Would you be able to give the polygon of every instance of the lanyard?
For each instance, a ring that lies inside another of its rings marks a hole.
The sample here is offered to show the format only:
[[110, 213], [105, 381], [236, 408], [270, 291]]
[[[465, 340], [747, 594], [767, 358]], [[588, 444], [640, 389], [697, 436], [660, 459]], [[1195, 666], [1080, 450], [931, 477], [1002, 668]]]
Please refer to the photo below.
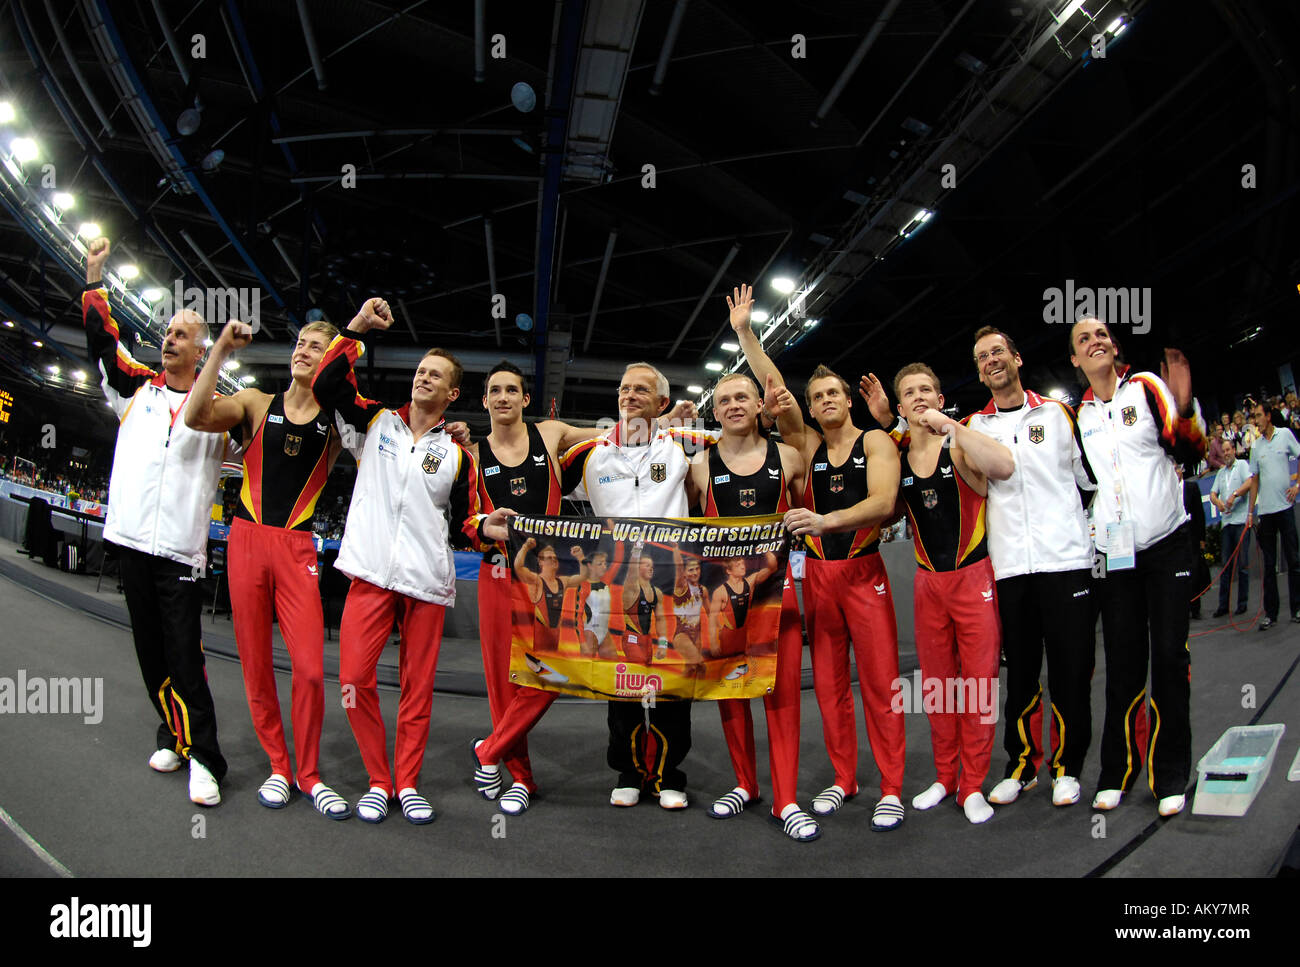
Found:
[[167, 403], [170, 414], [170, 418], [166, 441], [165, 442], [165, 448], [169, 448], [171, 435], [178, 417], [186, 408], [189, 396], [192, 392], [193, 387], [186, 393], [178, 409], [173, 412], [170, 408], [170, 399], [168, 396], [165, 386], [162, 391], [164, 399]]
[[1103, 416], [1108, 433], [1112, 471], [1114, 475], [1114, 484], [1113, 488], [1116, 507], [1116, 522], [1124, 520], [1123, 509], [1123, 493], [1122, 472], [1120, 464], [1119, 453], [1120, 440], [1113, 416], [1113, 410], [1119, 394], [1117, 389], [1116, 395], [1106, 404], [1106, 410]]

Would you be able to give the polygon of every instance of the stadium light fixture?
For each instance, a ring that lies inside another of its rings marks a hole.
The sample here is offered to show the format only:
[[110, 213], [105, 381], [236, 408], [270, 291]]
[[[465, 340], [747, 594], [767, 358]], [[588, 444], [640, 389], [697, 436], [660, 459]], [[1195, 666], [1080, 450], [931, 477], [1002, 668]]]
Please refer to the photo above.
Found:
[[21, 137], [13, 140], [10, 146], [13, 157], [21, 164], [35, 159], [39, 152], [36, 142], [32, 138]]
[[705, 369], [714, 372], [719, 372], [723, 370], [724, 366], [721, 362], [709, 362], [705, 364]]
[[788, 295], [794, 291], [796, 287], [796, 281], [786, 276], [779, 276], [772, 279], [770, 284], [774, 290], [783, 295]]
[[53, 204], [62, 212], [75, 207], [75, 200], [74, 196], [66, 192], [56, 192], [52, 197]]

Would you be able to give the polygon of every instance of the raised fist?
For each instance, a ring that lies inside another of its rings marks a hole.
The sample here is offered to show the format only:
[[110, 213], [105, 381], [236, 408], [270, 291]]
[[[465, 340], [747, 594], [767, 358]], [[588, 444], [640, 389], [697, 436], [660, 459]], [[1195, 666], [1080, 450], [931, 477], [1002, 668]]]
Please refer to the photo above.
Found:
[[388, 303], [381, 298], [375, 297], [366, 300], [362, 305], [348, 327], [351, 330], [363, 333], [372, 329], [387, 330], [394, 320]]
[[253, 336], [253, 331], [251, 325], [232, 318], [223, 328], [218, 340], [217, 350], [235, 351], [243, 348], [251, 343]]

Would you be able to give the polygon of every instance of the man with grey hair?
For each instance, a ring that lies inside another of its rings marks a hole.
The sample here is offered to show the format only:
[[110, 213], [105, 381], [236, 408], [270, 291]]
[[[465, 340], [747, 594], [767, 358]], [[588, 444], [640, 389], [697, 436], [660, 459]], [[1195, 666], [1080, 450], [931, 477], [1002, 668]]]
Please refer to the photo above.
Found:
[[200, 638], [202, 594], [198, 582], [204, 572], [210, 513], [224, 458], [237, 449], [226, 434], [190, 430], [182, 416], [208, 341], [208, 327], [200, 315], [187, 309], [171, 317], [161, 347], [161, 373], [138, 362], [120, 344], [120, 334], [101, 275], [111, 247], [108, 238], [97, 238], [87, 249], [87, 284], [82, 295], [83, 319], [91, 361], [98, 364], [105, 396], [121, 422], [116, 444], [104, 538], [116, 546], [138, 661], [149, 697], [161, 720], [149, 765], [158, 772], [174, 772], [189, 760], [189, 797], [195, 803], [212, 807], [220, 802], [219, 784], [228, 767], [218, 745], [214, 704], [207, 682]]
[[[619, 422], [608, 435], [579, 443], [564, 454], [561, 463], [564, 490], [589, 501], [598, 517], [681, 518], [689, 516], [689, 454], [704, 443], [704, 435], [679, 428], [660, 428], [658, 420], [669, 404], [669, 383], [662, 373], [648, 363], [633, 363], [625, 369], [618, 391]], [[688, 804], [685, 791], [686, 777], [679, 767], [691, 745], [690, 701], [659, 701], [644, 711], [638, 702], [609, 702], [608, 720], [610, 738], [607, 762], [620, 776], [610, 798], [611, 806], [636, 806], [643, 789], [656, 796], [664, 809], [684, 809]], [[665, 629], [655, 628], [659, 646], [666, 646]], [[672, 415], [689, 416], [691, 407], [684, 411], [674, 410]]]

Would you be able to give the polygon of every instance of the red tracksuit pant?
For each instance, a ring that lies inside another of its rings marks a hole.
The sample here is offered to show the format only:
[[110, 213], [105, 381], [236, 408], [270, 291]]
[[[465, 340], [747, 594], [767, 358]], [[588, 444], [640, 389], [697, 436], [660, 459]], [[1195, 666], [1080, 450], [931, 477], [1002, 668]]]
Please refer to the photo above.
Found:
[[[509, 671], [515, 598], [524, 596], [523, 584], [510, 580], [509, 571], [501, 567], [497, 576], [492, 575], [496, 567], [484, 561], [480, 567], [477, 587], [479, 610], [479, 624], [486, 686], [493, 731], [479, 748], [480, 761], [490, 765], [503, 760], [514, 781], [523, 784], [531, 793], [536, 791], [528, 754], [527, 735], [558, 696], [553, 692], [515, 685], [510, 679]], [[526, 604], [522, 610], [531, 610]]]
[[[441, 605], [423, 601], [353, 578], [340, 624], [340, 683], [351, 726], [372, 786], [385, 789], [392, 798], [396, 790], [417, 787], [428, 737], [435, 674], [446, 609]], [[387, 740], [377, 689], [377, 664], [396, 619], [400, 629], [399, 675], [400, 693], [394, 754], [396, 787], [389, 764]]]
[[846, 560], [807, 559], [804, 584], [805, 614], [810, 640], [815, 692], [821, 712], [826, 747], [834, 770], [834, 783], [851, 795], [856, 791], [857, 739], [849, 670], [849, 647], [852, 640], [869, 743], [881, 778], [881, 795], [901, 795], [905, 755], [905, 725], [903, 716], [891, 708], [898, 671], [897, 627], [887, 574], [878, 552]]
[[[788, 569], [784, 584], [777, 650], [777, 670], [772, 692], [763, 698], [767, 720], [771, 777], [773, 792], [773, 813], [779, 816], [786, 806], [796, 801], [800, 723], [802, 631], [797, 599]], [[753, 721], [749, 699], [730, 699], [717, 702], [737, 783], [753, 800], [759, 794]]]
[[[949, 791], [956, 790], [958, 806], [970, 795], [980, 791], [990, 765], [998, 707], [997, 695], [1001, 634], [991, 562], [987, 559], [954, 571], [934, 572], [918, 567], [914, 584], [914, 616], [917, 652], [925, 688], [941, 687], [944, 700], [939, 711], [928, 712], [937, 778]], [[962, 712], [948, 705], [960, 693]]]
[[233, 622], [252, 720], [258, 739], [270, 759], [272, 772], [292, 780], [294, 775], [285, 736], [272, 659], [272, 615], [278, 615], [281, 634], [289, 652], [292, 672], [291, 715], [299, 787], [308, 793], [320, 779], [318, 764], [324, 705], [323, 664], [324, 628], [317, 570], [317, 556], [310, 532], [267, 526], [236, 518], [231, 527], [228, 550], [228, 568]]

